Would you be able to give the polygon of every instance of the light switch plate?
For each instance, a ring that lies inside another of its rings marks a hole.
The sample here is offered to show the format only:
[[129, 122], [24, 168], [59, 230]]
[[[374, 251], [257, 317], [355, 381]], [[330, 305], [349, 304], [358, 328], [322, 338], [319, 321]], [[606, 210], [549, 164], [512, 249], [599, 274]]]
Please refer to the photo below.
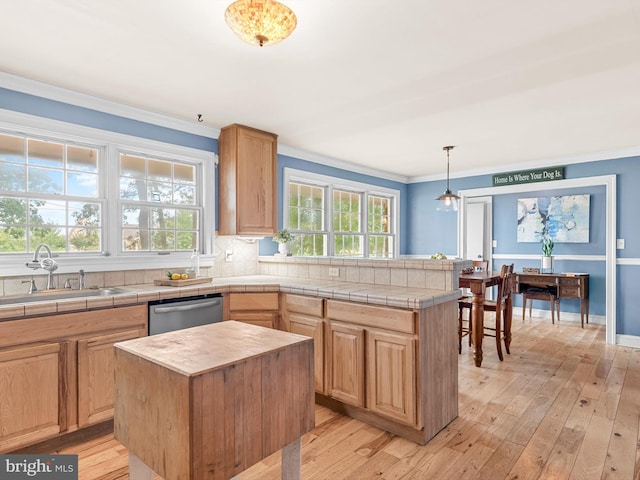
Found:
[[332, 277], [339, 277], [339, 268], [335, 267], [330, 267], [328, 271], [329, 276]]
[[498, 243], [497, 240], [493, 240], [492, 243], [493, 248], [497, 248]]
[[623, 239], [617, 239], [617, 249], [624, 249], [625, 247], [625, 240]]

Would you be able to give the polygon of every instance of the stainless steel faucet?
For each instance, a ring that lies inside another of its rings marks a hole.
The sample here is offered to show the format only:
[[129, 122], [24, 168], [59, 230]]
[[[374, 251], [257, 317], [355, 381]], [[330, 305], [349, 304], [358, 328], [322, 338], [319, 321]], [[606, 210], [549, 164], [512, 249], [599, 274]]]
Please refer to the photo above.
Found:
[[[36, 248], [33, 259], [31, 261], [26, 263], [27, 267], [35, 270], [42, 268], [48, 271], [47, 285], [46, 289], [55, 289], [53, 273], [58, 267], [57, 263], [53, 260], [52, 256], [52, 252], [50, 248], [47, 244], [41, 243]], [[40, 261], [38, 257], [42, 248], [46, 250], [48, 257]]]

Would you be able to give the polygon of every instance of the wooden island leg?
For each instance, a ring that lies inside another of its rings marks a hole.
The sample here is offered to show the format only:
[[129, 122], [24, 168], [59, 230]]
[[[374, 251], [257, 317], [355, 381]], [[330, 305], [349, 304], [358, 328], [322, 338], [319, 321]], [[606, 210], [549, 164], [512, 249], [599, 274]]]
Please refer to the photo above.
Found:
[[149, 467], [133, 453], [129, 453], [129, 480], [153, 480], [153, 470]]
[[301, 480], [301, 439], [300, 437], [282, 448], [282, 480]]

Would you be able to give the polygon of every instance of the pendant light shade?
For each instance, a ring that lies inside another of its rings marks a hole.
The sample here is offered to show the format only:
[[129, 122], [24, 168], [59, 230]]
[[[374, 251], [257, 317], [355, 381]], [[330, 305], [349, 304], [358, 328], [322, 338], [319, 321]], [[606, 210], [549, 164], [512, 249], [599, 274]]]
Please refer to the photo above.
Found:
[[435, 198], [438, 202], [437, 210], [446, 212], [457, 211], [458, 209], [458, 201], [460, 197], [452, 193], [449, 187], [449, 165], [450, 161], [449, 157], [449, 153], [455, 146], [446, 146], [442, 148], [447, 152], [447, 184], [445, 192], [441, 195]]
[[297, 17], [290, 8], [274, 0], [237, 0], [228, 7], [225, 12], [225, 21], [232, 31], [245, 42], [260, 46], [276, 44], [288, 37], [293, 31], [297, 24]]

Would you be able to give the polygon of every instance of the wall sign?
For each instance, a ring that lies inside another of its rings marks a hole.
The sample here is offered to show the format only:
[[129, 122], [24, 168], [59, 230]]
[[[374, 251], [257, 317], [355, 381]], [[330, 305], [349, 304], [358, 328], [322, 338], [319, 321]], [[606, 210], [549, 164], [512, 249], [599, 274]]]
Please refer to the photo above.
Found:
[[528, 183], [532, 183], [564, 179], [564, 167], [551, 167], [548, 168], [498, 174], [493, 176], [493, 186], [502, 186]]

